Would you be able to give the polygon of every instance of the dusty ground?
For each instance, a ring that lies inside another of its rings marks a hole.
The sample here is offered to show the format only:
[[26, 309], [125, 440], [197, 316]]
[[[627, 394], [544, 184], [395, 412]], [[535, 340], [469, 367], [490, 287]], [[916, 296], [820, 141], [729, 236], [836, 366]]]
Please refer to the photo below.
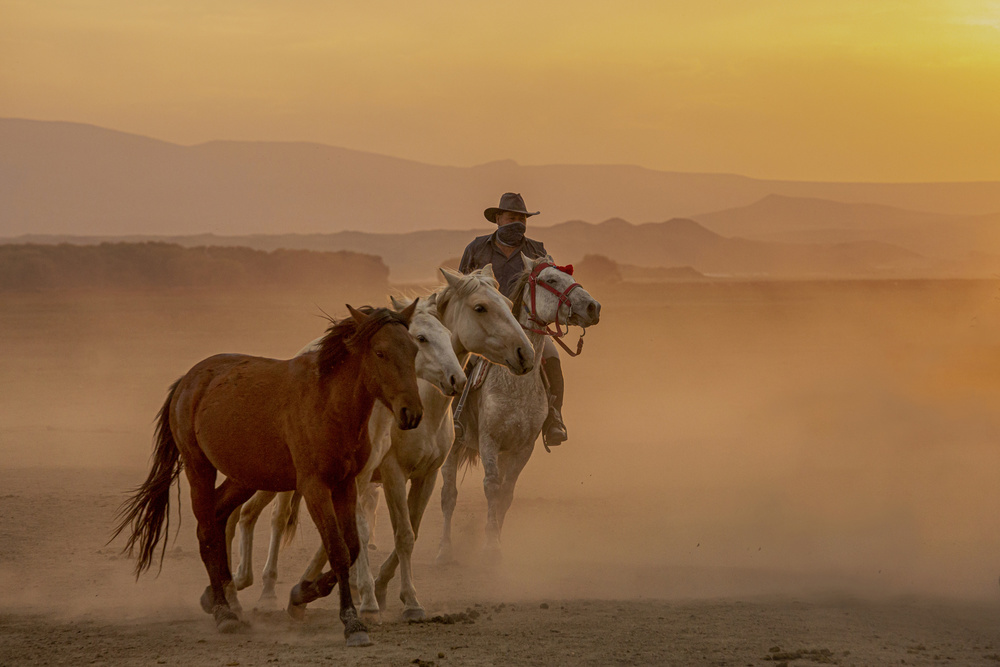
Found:
[[[540, 448], [522, 476], [504, 535], [504, 561], [493, 569], [478, 563], [484, 510], [479, 473], [471, 470], [460, 490], [455, 536], [461, 564], [442, 569], [433, 564], [441, 522], [436, 496], [416, 547], [415, 578], [421, 600], [432, 615], [477, 612], [465, 623], [404, 625], [393, 588], [383, 625], [373, 630], [374, 647], [347, 651], [332, 600], [315, 604], [301, 625], [276, 612], [251, 611], [252, 628], [242, 635], [219, 636], [196, 602], [207, 578], [199, 560], [184, 487], [179, 535], [171, 539], [161, 575], [134, 582], [117, 544], [105, 545], [115, 506], [145, 475], [153, 418], [168, 384], [200, 358], [222, 350], [287, 357], [322, 329], [315, 303], [338, 313], [338, 294], [322, 300], [263, 294], [251, 299], [209, 294], [131, 295], [0, 295], [0, 664], [139, 664], [236, 665], [344, 662], [351, 664], [780, 664], [996, 664], [1000, 659], [1000, 494], [997, 490], [1000, 379], [998, 283], [721, 283], [717, 284], [593, 288], [605, 306], [603, 323], [588, 334], [585, 356], [566, 362], [571, 443], [549, 455]], [[309, 526], [283, 555], [279, 595], [286, 595], [318, 540]], [[378, 563], [390, 542], [384, 507], [377, 530]], [[257, 570], [262, 566], [266, 526], [258, 529]], [[259, 593], [259, 584], [240, 595], [249, 610]]]

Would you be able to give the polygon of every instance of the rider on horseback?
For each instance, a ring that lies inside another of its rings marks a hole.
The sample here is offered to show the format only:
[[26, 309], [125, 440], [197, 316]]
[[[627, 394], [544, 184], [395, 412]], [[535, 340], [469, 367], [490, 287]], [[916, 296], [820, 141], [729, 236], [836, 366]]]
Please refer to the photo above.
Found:
[[[485, 218], [499, 227], [493, 234], [477, 237], [466, 247], [458, 270], [466, 274], [490, 264], [501, 291], [507, 298], [513, 298], [511, 291], [518, 278], [525, 269], [521, 254], [532, 259], [548, 255], [542, 243], [525, 236], [527, 218], [540, 212], [527, 212], [522, 196], [516, 193], [505, 193], [500, 199], [499, 206], [487, 208], [484, 212]], [[564, 383], [559, 354], [548, 337], [543, 352], [542, 366], [549, 394], [549, 412], [541, 430], [546, 446], [556, 446], [567, 440], [568, 435], [561, 413], [564, 391]], [[462, 429], [456, 414], [456, 433], [461, 433]]]

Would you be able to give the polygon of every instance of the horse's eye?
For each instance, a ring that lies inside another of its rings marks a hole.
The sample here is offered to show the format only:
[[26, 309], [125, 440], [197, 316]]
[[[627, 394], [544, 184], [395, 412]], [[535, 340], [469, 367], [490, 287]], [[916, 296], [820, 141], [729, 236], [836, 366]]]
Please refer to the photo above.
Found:
[[377, 358], [382, 359], [384, 359], [384, 353], [380, 351], [376, 351], [375, 353]]
[[556, 284], [556, 280], [553, 278], [550, 278], [546, 279], [546, 282], [551, 285], [555, 285]]
[[482, 313], [486, 313], [487, 309], [484, 305], [480, 304], [474, 307], [475, 312]]
[[427, 342], [427, 338], [423, 335], [421, 334], [416, 337], [416, 340], [421, 343], [425, 343]]

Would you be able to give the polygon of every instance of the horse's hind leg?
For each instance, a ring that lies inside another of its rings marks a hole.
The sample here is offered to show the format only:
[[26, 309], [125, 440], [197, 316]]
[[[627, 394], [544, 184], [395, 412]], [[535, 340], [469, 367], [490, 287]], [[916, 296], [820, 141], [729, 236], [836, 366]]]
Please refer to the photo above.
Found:
[[234, 582], [238, 590], [243, 590], [253, 584], [253, 541], [255, 525], [264, 507], [273, 500], [275, 493], [266, 491], [257, 491], [239, 510], [236, 521], [231, 517], [227, 526], [227, 540], [232, 540], [231, 527], [235, 522], [240, 528], [240, 556], [239, 563], [234, 576]]
[[271, 516], [271, 527], [268, 554], [262, 574], [263, 589], [259, 600], [262, 605], [277, 608], [278, 604], [275, 589], [278, 573], [278, 558], [283, 538], [293, 509], [292, 504], [298, 501], [293, 491], [278, 493], [272, 505]]
[[442, 479], [441, 504], [444, 520], [443, 532], [436, 560], [438, 566], [454, 562], [451, 537], [452, 519], [457, 502], [458, 491], [457, 486], [457, 476], [458, 462], [462, 447], [460, 443], [456, 442], [452, 445], [446, 460], [441, 469]]
[[241, 627], [241, 622], [227, 599], [227, 586], [233, 589], [226, 551], [225, 538], [225, 523], [237, 503], [219, 520], [216, 510], [217, 492], [215, 486], [216, 471], [204, 456], [191, 455], [189, 448], [184, 467], [190, 484], [192, 509], [198, 523], [197, 532], [201, 557], [210, 579], [210, 585], [201, 598], [202, 608], [215, 617], [220, 632], [233, 632]]
[[[226, 527], [229, 519], [236, 510], [253, 495], [254, 489], [240, 485], [230, 479], [226, 479], [215, 491], [214, 525], [212, 529], [212, 539], [221, 540], [225, 551]], [[228, 605], [238, 616], [243, 613], [238, 599], [236, 586], [233, 581], [228, 559], [224, 559], [222, 566], [223, 593]], [[207, 606], [206, 601], [212, 595], [211, 586], [203, 595], [203, 608]]]

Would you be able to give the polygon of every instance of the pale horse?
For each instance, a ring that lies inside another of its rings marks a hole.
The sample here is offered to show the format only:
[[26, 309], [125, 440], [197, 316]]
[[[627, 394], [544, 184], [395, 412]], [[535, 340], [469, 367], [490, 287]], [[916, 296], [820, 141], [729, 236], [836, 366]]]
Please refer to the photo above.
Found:
[[464, 437], [453, 446], [442, 469], [443, 484], [441, 497], [444, 525], [437, 561], [442, 564], [453, 560], [451, 536], [452, 518], [457, 499], [457, 472], [459, 465], [473, 463], [477, 457], [482, 461], [484, 473], [483, 487], [488, 502], [485, 549], [489, 558], [500, 555], [500, 536], [506, 514], [511, 505], [516, 481], [530, 457], [548, 411], [547, 394], [540, 371], [542, 353], [546, 335], [553, 335], [548, 326], [554, 323], [560, 335], [562, 323], [587, 328], [600, 320], [600, 304], [568, 274], [555, 265], [550, 257], [530, 259], [522, 254], [525, 270], [513, 288], [513, 313], [527, 333], [534, 349], [534, 368], [532, 372], [518, 376], [496, 368], [491, 369], [479, 390], [470, 393], [463, 411]]
[[[376, 406], [370, 426], [373, 453], [366, 468], [357, 478], [360, 498], [371, 497], [372, 484], [365, 484], [376, 473], [383, 485], [394, 531], [395, 548], [383, 565], [377, 579], [372, 577], [367, 550], [362, 550], [356, 564], [356, 581], [361, 601], [360, 612], [366, 617], [376, 617], [385, 606], [386, 588], [398, 565], [401, 571], [400, 598], [404, 604], [403, 618], [422, 618], [424, 614], [412, 583], [411, 554], [422, 516], [436, 481], [437, 472], [447, 455], [454, 437], [450, 415], [451, 401], [427, 383], [418, 381], [426, 424], [410, 433], [394, 428]], [[447, 284], [424, 300], [450, 331], [450, 341], [454, 354], [464, 363], [470, 354], [478, 354], [517, 373], [528, 373], [533, 367], [530, 342], [510, 311], [511, 303], [500, 294], [491, 266], [466, 276], [442, 270]], [[359, 503], [359, 537], [363, 545], [369, 538], [372, 503], [367, 503], [367, 516]], [[327, 560], [321, 547], [303, 580], [315, 580]], [[278, 520], [272, 526], [284, 527], [286, 522]], [[407, 480], [411, 483], [408, 497], [406, 489]], [[281, 539], [273, 535], [272, 544]], [[297, 614], [302, 609], [289, 609]], [[376, 415], [383, 420], [376, 424]]]

